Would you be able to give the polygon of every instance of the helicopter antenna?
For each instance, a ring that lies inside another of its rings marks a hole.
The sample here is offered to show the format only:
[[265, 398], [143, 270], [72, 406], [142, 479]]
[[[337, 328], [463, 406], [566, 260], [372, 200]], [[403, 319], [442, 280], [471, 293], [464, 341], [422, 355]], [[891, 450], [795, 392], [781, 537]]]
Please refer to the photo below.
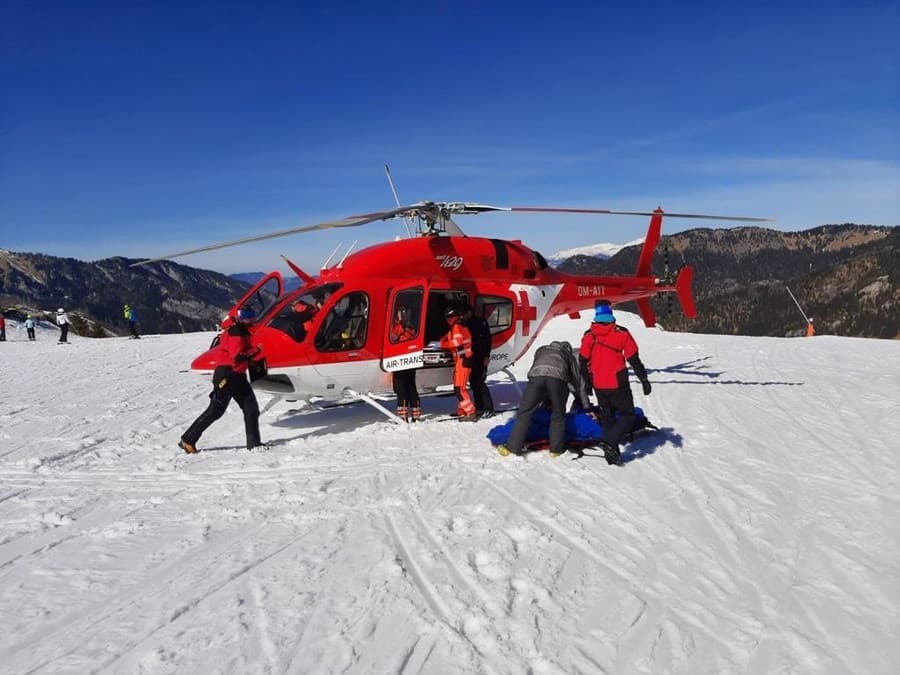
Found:
[[328, 265], [332, 259], [334, 257], [341, 246], [341, 243], [338, 243], [338, 244], [332, 252], [325, 262], [322, 267], [322, 269], [327, 269]]
[[[398, 208], [402, 206], [390, 171], [389, 165], [385, 164], [384, 166], [387, 179]], [[404, 216], [404, 222], [407, 232], [408, 238], [412, 238], [412, 232], [410, 228], [411, 222], [408, 216]]]
[[344, 262], [353, 250], [357, 244], [358, 240], [354, 240], [354, 241], [348, 249], [347, 251], [341, 259], [337, 266], [339, 268], [343, 267]]

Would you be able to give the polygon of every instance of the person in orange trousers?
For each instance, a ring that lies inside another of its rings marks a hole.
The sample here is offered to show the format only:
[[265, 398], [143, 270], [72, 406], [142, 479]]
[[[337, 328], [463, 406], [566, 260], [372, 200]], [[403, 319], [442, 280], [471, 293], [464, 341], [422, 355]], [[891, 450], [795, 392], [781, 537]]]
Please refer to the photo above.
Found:
[[453, 384], [458, 403], [457, 412], [460, 421], [473, 421], [477, 419], [475, 407], [467, 388], [471, 369], [465, 366], [465, 360], [472, 357], [472, 338], [471, 333], [463, 321], [460, 310], [453, 306], [448, 306], [445, 310], [444, 315], [450, 329], [440, 342], [441, 347], [452, 351], [454, 362]]

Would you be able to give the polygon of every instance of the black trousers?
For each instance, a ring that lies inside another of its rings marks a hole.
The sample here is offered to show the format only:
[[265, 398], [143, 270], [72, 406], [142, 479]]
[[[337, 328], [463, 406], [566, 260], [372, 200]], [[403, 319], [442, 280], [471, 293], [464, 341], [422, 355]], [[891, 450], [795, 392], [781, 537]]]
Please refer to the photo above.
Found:
[[220, 366], [215, 369], [213, 376], [213, 391], [209, 394], [210, 402], [208, 407], [192, 424], [182, 436], [183, 441], [195, 445], [205, 430], [224, 414], [232, 397], [243, 410], [247, 448], [252, 448], [261, 444], [259, 428], [259, 407], [253, 390], [245, 373], [235, 373], [229, 366]]
[[472, 391], [472, 397], [476, 412], [494, 412], [494, 404], [488, 387], [486, 383], [487, 369], [483, 359], [473, 358], [471, 370], [469, 378], [469, 384]]
[[33, 328], [27, 328], [27, 333], [29, 340], [35, 340], [35, 329]]
[[542, 403], [549, 400], [552, 409], [550, 428], [550, 451], [554, 453], [563, 453], [565, 448], [565, 424], [566, 404], [569, 392], [567, 383], [563, 380], [556, 378], [542, 376], [530, 379], [521, 399], [516, 420], [506, 445], [512, 452], [518, 452], [524, 446], [533, 413]]
[[416, 384], [416, 375], [417, 369], [409, 369], [393, 372], [393, 388], [397, 398], [398, 407], [420, 407], [420, 401]]
[[61, 325], [61, 333], [60, 337], [59, 342], [67, 342], [67, 334], [69, 329], [69, 325], [70, 324], [66, 323]]
[[133, 321], [129, 321], [129, 325], [130, 333], [132, 337], [139, 337], [137, 330], [137, 323]]
[[632, 430], [636, 417], [630, 385], [626, 384], [616, 389], [594, 389], [598, 402], [598, 409], [599, 421], [603, 430], [603, 439], [617, 450], [622, 438]]

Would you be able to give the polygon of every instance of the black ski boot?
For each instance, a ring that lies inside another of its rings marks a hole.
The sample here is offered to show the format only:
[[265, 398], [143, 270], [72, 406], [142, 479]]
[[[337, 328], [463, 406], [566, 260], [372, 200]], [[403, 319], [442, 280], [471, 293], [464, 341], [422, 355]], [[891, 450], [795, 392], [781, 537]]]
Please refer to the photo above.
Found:
[[603, 451], [605, 459], [609, 465], [623, 466], [619, 449], [604, 441], [600, 441], [598, 445]]

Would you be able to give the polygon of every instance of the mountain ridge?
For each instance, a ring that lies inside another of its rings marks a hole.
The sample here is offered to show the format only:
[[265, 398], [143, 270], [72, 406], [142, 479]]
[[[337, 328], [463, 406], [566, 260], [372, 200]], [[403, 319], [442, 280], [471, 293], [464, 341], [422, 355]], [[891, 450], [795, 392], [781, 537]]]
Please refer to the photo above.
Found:
[[[683, 264], [694, 265], [694, 291], [699, 317], [689, 322], [678, 312], [672, 295], [651, 300], [661, 325], [673, 331], [729, 334], [791, 336], [803, 333], [807, 324], [785, 289], [790, 288], [820, 332], [855, 337], [898, 338], [900, 334], [900, 292], [899, 288], [900, 228], [847, 223], [789, 232], [753, 226], [722, 229], [699, 228], [663, 236], [654, 259], [654, 273], [660, 277], [671, 275]], [[67, 308], [76, 334], [101, 337], [128, 334], [121, 307], [126, 302], [137, 310], [143, 333], [169, 333], [213, 329], [223, 315], [262, 273], [249, 273], [229, 276], [168, 261], [140, 267], [130, 267], [136, 260], [116, 256], [94, 262], [0, 249], [0, 305], [11, 318], [31, 311], [51, 321], [56, 307]], [[633, 275], [641, 245], [624, 245], [609, 258], [575, 254], [554, 267], [570, 273]], [[610, 251], [615, 245], [581, 246], [580, 250]], [[636, 308], [626, 302], [623, 307], [636, 312]]]
[[[659, 277], [674, 273], [682, 264], [692, 264], [695, 270], [693, 288], [698, 311], [697, 319], [687, 321], [676, 307], [672, 312], [673, 297], [654, 298], [651, 302], [664, 328], [678, 331], [727, 334], [790, 336], [804, 333], [806, 323], [787, 291], [790, 287], [819, 332], [855, 337], [898, 338], [900, 334], [900, 293], [897, 264], [900, 254], [900, 231], [899, 227], [847, 224], [825, 225], [803, 231], [787, 232], [758, 227], [742, 227], [723, 229], [699, 228], [662, 236], [654, 261], [654, 271]], [[577, 255], [558, 267], [563, 271], [586, 274], [634, 274], [641, 247], [627, 247], [606, 261]], [[631, 302], [622, 305], [636, 311]]]

